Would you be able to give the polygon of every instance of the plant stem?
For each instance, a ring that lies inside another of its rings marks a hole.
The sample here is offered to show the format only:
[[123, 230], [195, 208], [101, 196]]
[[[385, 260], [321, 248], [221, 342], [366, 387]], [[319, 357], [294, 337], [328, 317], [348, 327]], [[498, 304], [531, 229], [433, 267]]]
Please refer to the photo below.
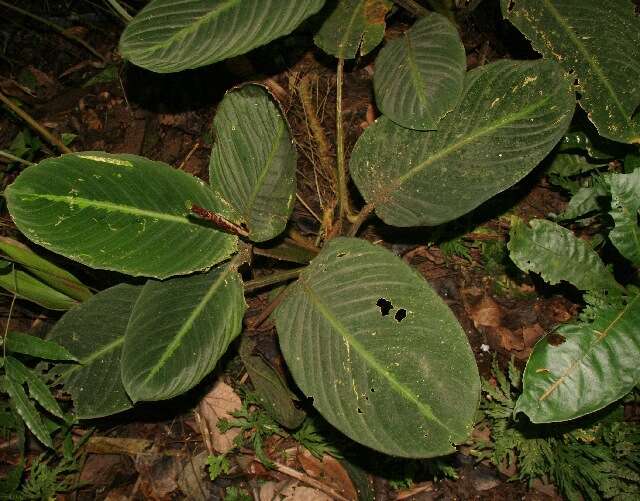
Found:
[[[1, 92], [0, 93], [0, 101], [8, 107], [12, 111], [21, 118], [32, 128], [50, 143], [58, 148], [63, 153], [73, 153], [62, 141], [62, 140], [47, 130], [34, 119]], [[4, 3], [0, 0], [0, 4]]]
[[360, 227], [373, 211], [375, 206], [371, 203], [366, 205], [365, 205], [357, 215], [353, 221], [352, 225], [349, 231], [347, 236], [351, 237], [355, 237]]
[[402, 7], [409, 12], [417, 17], [422, 17], [428, 14], [430, 12], [413, 0], [392, 0], [397, 4]]
[[120, 15], [123, 20], [127, 23], [131, 22], [133, 18], [124, 8], [117, 0], [106, 0], [115, 11]]
[[33, 162], [20, 158], [4, 150], [0, 150], [0, 156], [4, 157], [12, 161], [18, 162], [28, 166], [34, 165]]
[[338, 185], [339, 209], [338, 221], [340, 225], [345, 216], [348, 218], [352, 217], [349, 202], [347, 186], [347, 179], [345, 162], [344, 143], [344, 132], [342, 116], [342, 91], [344, 76], [344, 58], [338, 58], [337, 75], [336, 118], [337, 168]]
[[262, 311], [250, 325], [250, 328], [254, 330], [258, 328], [268, 318], [284, 299], [286, 294], [288, 290], [288, 287], [284, 287], [277, 295]]
[[306, 267], [300, 267], [294, 269], [276, 273], [248, 281], [244, 283], [245, 292], [252, 291], [264, 287], [282, 282], [297, 278], [301, 272]]
[[58, 32], [63, 36], [77, 43], [97, 57], [104, 63], [107, 62], [106, 58], [90, 45], [80, 38], [72, 34], [59, 25], [14, 5], [12, 5], [2, 0], [0, 0], [0, 5], [39, 22], [49, 27]]

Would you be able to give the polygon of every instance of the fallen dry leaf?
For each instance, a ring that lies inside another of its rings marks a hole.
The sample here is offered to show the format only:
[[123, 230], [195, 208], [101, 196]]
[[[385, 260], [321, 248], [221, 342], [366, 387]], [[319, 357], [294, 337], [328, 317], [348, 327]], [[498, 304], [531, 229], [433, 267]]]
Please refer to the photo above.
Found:
[[278, 482], [274, 481], [270, 481], [266, 482], [260, 487], [259, 496], [259, 501], [276, 501], [280, 499], [280, 494], [286, 489], [293, 484], [298, 485], [298, 483], [290, 479], [286, 479]]
[[502, 315], [502, 309], [490, 296], [485, 295], [478, 304], [471, 308], [469, 313], [473, 321], [476, 328], [481, 327], [498, 327], [501, 325]]
[[282, 501], [332, 501], [332, 498], [319, 490], [310, 487], [299, 485], [293, 485], [288, 487], [280, 494]]
[[318, 480], [331, 487], [343, 496], [349, 499], [358, 500], [357, 491], [348, 473], [338, 460], [329, 455], [325, 454], [321, 460], [312, 455], [308, 450], [301, 448], [297, 457], [304, 470], [309, 476]]
[[234, 447], [234, 439], [240, 433], [240, 429], [231, 429], [224, 433], [219, 430], [217, 426], [218, 422], [222, 419], [233, 419], [231, 413], [241, 409], [241, 400], [232, 388], [222, 381], [218, 381], [207, 395], [203, 398], [198, 407], [198, 411], [203, 420], [211, 439], [211, 443], [214, 449], [221, 453], [226, 453]]
[[538, 340], [544, 336], [545, 332], [539, 324], [534, 324], [534, 325], [523, 327], [522, 332], [524, 342], [525, 346], [530, 348], [534, 346]]

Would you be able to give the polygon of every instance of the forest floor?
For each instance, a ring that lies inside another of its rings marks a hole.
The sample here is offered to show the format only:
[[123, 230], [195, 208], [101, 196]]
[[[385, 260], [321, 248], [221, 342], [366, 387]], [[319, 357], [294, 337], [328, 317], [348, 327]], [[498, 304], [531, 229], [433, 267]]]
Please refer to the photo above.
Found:
[[[206, 180], [212, 139], [210, 130], [213, 115], [225, 91], [246, 81], [259, 81], [268, 86], [281, 103], [299, 150], [298, 195], [290, 228], [298, 238], [315, 242], [324, 210], [334, 205], [336, 194], [318, 179], [331, 179], [335, 140], [335, 62], [315, 49], [308, 34], [300, 32], [234, 60], [174, 75], [156, 75], [123, 62], [117, 54], [117, 41], [124, 24], [106, 10], [90, 1], [25, 2], [26, 6], [92, 45], [103, 60], [41, 23], [1, 9], [3, 41], [0, 56], [0, 90], [56, 135], [74, 134], [70, 147], [76, 151], [96, 150], [140, 155], [164, 162]], [[250, 443], [229, 453], [230, 469], [212, 482], [199, 475], [211, 450], [225, 451], [237, 430], [221, 434], [214, 422], [231, 409], [238, 409], [249, 383], [236, 354], [230, 352], [217, 371], [196, 390], [176, 400], [78, 426], [77, 435], [93, 430], [77, 480], [79, 487], [59, 499], [218, 499], [243, 492], [262, 500], [279, 493], [284, 499], [326, 499], [327, 485], [348, 497], [353, 488], [348, 473], [357, 467], [326, 459], [323, 463], [300, 447], [299, 441], [284, 431], [261, 435], [263, 452], [279, 466], [272, 470], [262, 465]], [[362, 237], [386, 246], [422, 274], [454, 312], [467, 333], [483, 377], [492, 381], [491, 363], [496, 357], [503, 368], [511, 357], [522, 368], [535, 342], [559, 323], [573, 319], [580, 307], [564, 289], [550, 288], [520, 273], [509, 261], [506, 246], [511, 215], [527, 220], [563, 211], [567, 198], [549, 183], [540, 167], [524, 180], [454, 224], [428, 229], [394, 230], [373, 217], [362, 229]], [[517, 471], [517, 464], [496, 467], [474, 455], [478, 443], [491, 437], [479, 427], [473, 438], [455, 454], [436, 463], [379, 459], [379, 467], [364, 474], [375, 499], [561, 499], [551, 483], [508, 481]], [[499, 18], [496, 2], [488, 1], [459, 24], [470, 68], [504, 57], [536, 58], [524, 39]], [[347, 65], [343, 109], [347, 138], [347, 156], [361, 132], [378, 116], [371, 91], [374, 54]], [[34, 162], [60, 153], [13, 114], [0, 112], [0, 149], [13, 151], [22, 146], [22, 157]], [[276, 367], [283, 367], [272, 323], [268, 320], [257, 329], [248, 328], [269, 302], [269, 291], [249, 295], [246, 325], [262, 356]], [[18, 299], [11, 314], [11, 330], [44, 333], [60, 315]], [[58, 260], [98, 291], [117, 282], [123, 277], [91, 270], [62, 259]], [[286, 265], [266, 257], [257, 257], [253, 277], [284, 269]], [[409, 28], [412, 18], [399, 12], [389, 20], [389, 37]], [[2, 161], [2, 188], [11, 183], [24, 166]], [[0, 233], [23, 240], [3, 206]], [[9, 318], [11, 297], [3, 296], [1, 308], [3, 323]], [[328, 150], [313, 129], [314, 120], [321, 124]], [[324, 437], [318, 443], [339, 448], [341, 441]], [[32, 459], [43, 451], [31, 440], [29, 454]], [[250, 427], [241, 432], [252, 437], [256, 430]]]

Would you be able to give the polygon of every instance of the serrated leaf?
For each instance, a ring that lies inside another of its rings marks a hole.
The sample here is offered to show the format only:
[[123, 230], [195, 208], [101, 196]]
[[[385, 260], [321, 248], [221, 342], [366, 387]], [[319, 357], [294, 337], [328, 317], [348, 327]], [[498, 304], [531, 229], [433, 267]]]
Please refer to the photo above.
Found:
[[525, 412], [534, 423], [563, 421], [576, 418], [601, 409], [628, 393], [640, 381], [640, 367], [638, 363], [640, 350], [640, 296], [633, 296], [624, 307], [604, 306], [597, 311], [593, 322], [562, 325], [554, 333], [543, 338], [536, 344], [525, 369], [522, 393], [517, 402], [514, 412]]
[[204, 0], [151, 0], [125, 28], [120, 40], [119, 50], [124, 58], [143, 68], [160, 73], [176, 72], [206, 65], [245, 53], [293, 31], [302, 21], [319, 11], [325, 0]]
[[630, 143], [640, 143], [640, 115], [636, 112], [640, 102], [640, 18], [635, 14], [633, 1], [627, 0], [530, 0], [501, 0], [503, 16], [515, 25], [531, 42], [534, 48], [546, 58], [558, 61], [578, 82], [578, 90], [581, 95], [579, 102], [602, 136], [615, 140]]
[[87, 299], [92, 295], [91, 291], [74, 276], [65, 270], [38, 255], [25, 245], [13, 239], [6, 237], [0, 237], [0, 250], [8, 256], [13, 262], [18, 263], [25, 267], [28, 271], [50, 286], [68, 296], [79, 301], [83, 301]]
[[615, 225], [609, 234], [609, 238], [623, 256], [636, 266], [640, 266], [640, 228], [638, 224], [638, 217], [640, 209], [640, 169], [628, 174], [613, 174], [608, 179], [611, 190], [612, 202], [612, 209], [610, 213]]
[[276, 312], [276, 322], [281, 348], [294, 379], [325, 419], [353, 440], [387, 454], [405, 457], [431, 457], [451, 452], [454, 444], [466, 439], [472, 427], [479, 398], [480, 383], [476, 364], [465, 334], [449, 309], [419, 274], [387, 250], [359, 239], [337, 238], [331, 240], [304, 271]]
[[83, 152], [47, 159], [23, 171], [14, 183], [4, 191], [10, 213], [17, 226], [29, 239], [50, 250], [92, 267], [117, 271], [136, 276], [165, 277], [206, 269], [228, 257], [237, 248], [237, 237], [222, 232], [190, 216], [190, 203], [195, 204], [223, 215], [227, 212], [224, 205], [202, 181], [162, 163], [131, 155], [113, 155], [100, 152]]
[[259, 355], [253, 353], [255, 342], [244, 336], [240, 348], [240, 356], [263, 407], [272, 418], [287, 429], [296, 429], [305, 418], [306, 413], [294, 405], [294, 401], [298, 401], [297, 397], [292, 393], [283, 377], [266, 361]]
[[257, 85], [247, 85], [228, 92], [218, 107], [213, 124], [216, 136], [210, 160], [210, 177], [212, 188], [220, 192], [231, 205], [238, 219], [245, 223], [249, 231], [249, 238], [256, 242], [270, 240], [283, 231], [292, 212], [296, 188], [295, 177], [297, 154], [291, 138], [288, 125], [278, 106], [264, 87]]
[[120, 361], [125, 332], [135, 302], [143, 287], [121, 284], [100, 292], [84, 303], [64, 315], [56, 324], [49, 335], [49, 339], [63, 346], [79, 360], [80, 364], [56, 366], [56, 371], [61, 377], [65, 390], [70, 393], [73, 399], [77, 416], [82, 419], [96, 418], [111, 415], [131, 408], [132, 404], [125, 391], [120, 378]]
[[7, 352], [10, 352], [23, 354], [42, 359], [49, 360], [75, 361], [76, 359], [68, 350], [56, 343], [42, 339], [32, 335], [13, 331], [8, 333], [4, 340]]
[[43, 422], [37, 409], [27, 396], [21, 384], [18, 383], [8, 378], [4, 380], [4, 388], [11, 398], [12, 405], [30, 430], [36, 437], [41, 442], [47, 447], [52, 448], [53, 446], [51, 438]]
[[450, 21], [440, 14], [432, 13], [419, 20], [399, 38], [388, 43], [380, 52], [376, 60], [374, 78], [374, 86], [376, 103], [384, 115], [403, 127], [422, 130], [436, 129], [440, 120], [457, 105], [463, 88], [466, 69], [466, 54], [456, 28]]
[[39, 377], [15, 358], [10, 356], [5, 358], [5, 366], [7, 377], [19, 384], [27, 384], [30, 396], [39, 403], [42, 407], [55, 416], [62, 418], [63, 413], [57, 402], [53, 397], [49, 389], [46, 385]]
[[553, 285], [557, 284], [564, 280], [570, 283], [582, 291], [620, 291], [622, 288], [607, 269], [598, 255], [587, 242], [579, 239], [569, 230], [550, 221], [542, 219], [531, 220], [530, 225], [520, 221], [516, 221], [512, 224], [508, 246], [511, 258], [516, 265], [525, 272], [532, 271], [540, 274], [544, 280]]
[[147, 281], [137, 301], [127, 328], [122, 356], [121, 370], [122, 380], [128, 394], [133, 401], [169, 399], [194, 387], [212, 370], [231, 342], [240, 332], [245, 308], [242, 281], [234, 266], [226, 264], [202, 274], [163, 281]]
[[338, 0], [332, 4], [333, 10], [324, 22], [314, 39], [316, 45], [329, 54], [341, 59], [354, 59], [358, 53], [365, 55], [372, 51], [383, 39], [385, 28], [385, 17], [393, 4], [387, 0]]
[[463, 94], [459, 105], [441, 120], [437, 131], [422, 132], [403, 128], [383, 117], [366, 129], [357, 142], [350, 160], [350, 174], [367, 202], [374, 205], [376, 213], [385, 223], [397, 226], [437, 225], [457, 218], [517, 182], [535, 167], [552, 149], [567, 129], [575, 108], [573, 94], [558, 65], [547, 61], [522, 62], [502, 60], [473, 70], [467, 74]]
[[78, 304], [77, 300], [71, 298], [47, 285], [38, 279], [27, 273], [19, 269], [11, 262], [0, 259], [0, 286], [15, 294], [19, 297], [33, 302], [48, 309], [57, 310], [69, 310]]

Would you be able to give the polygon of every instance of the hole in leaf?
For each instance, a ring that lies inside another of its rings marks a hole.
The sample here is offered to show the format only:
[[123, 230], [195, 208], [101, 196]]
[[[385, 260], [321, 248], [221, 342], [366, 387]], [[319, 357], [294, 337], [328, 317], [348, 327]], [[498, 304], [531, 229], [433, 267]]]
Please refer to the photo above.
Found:
[[314, 401], [314, 397], [309, 396], [309, 397], [306, 398], [306, 403], [311, 406], [312, 406]]
[[374, 390], [376, 389], [372, 388], [370, 390], [372, 393], [376, 391]]
[[553, 346], [558, 346], [562, 344], [566, 341], [565, 337], [559, 334], [555, 333], [550, 333], [547, 337], [549, 344]]
[[401, 308], [396, 312], [395, 317], [396, 321], [400, 322], [406, 317], [407, 313], [406, 314], [406, 309], [402, 308]]
[[339, 258], [343, 257], [347, 255], [347, 252], [343, 251], [336, 253], [336, 257]]
[[380, 309], [382, 316], [387, 316], [389, 313], [392, 308], [393, 310], [393, 306], [391, 302], [384, 298], [379, 298], [376, 304]]
[[359, 408], [357, 408], [358, 415], [359, 414], [363, 414], [363, 411]]
[[514, 2], [513, 0], [509, 2], [508, 8], [508, 12], [511, 12], [515, 6], [515, 0]]

